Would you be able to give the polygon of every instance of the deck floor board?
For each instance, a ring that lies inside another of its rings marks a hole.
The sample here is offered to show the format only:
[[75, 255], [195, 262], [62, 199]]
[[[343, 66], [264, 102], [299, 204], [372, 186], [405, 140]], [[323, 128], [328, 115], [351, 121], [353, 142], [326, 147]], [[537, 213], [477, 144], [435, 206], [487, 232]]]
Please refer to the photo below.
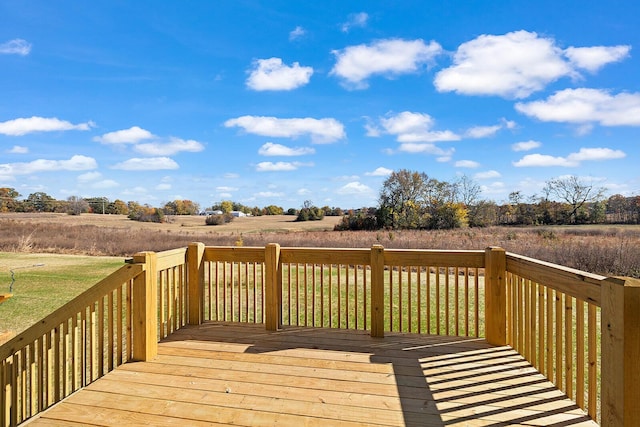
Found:
[[596, 426], [580, 409], [509, 347], [492, 347], [481, 339], [390, 333], [383, 339], [371, 338], [366, 332], [292, 327], [273, 333], [265, 332], [263, 325], [244, 325], [217, 323], [206, 323], [198, 327], [184, 327], [159, 344], [158, 358], [150, 362], [127, 363], [28, 422], [32, 426], [69, 425], [99, 426], [144, 425], [220, 426], [225, 425], [256, 426], [503, 426], [507, 425]]

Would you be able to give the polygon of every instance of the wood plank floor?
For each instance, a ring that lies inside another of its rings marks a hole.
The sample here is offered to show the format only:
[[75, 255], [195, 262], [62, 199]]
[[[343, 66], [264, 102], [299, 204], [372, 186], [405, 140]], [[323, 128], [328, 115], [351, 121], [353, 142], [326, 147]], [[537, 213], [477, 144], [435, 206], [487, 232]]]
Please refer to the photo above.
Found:
[[264, 426], [503, 426], [507, 425], [596, 426], [586, 415], [509, 347], [493, 347], [478, 339], [400, 334], [389, 334], [383, 339], [372, 339], [366, 332], [320, 329], [290, 328], [269, 334], [260, 326], [208, 323], [198, 327], [185, 327], [159, 344], [159, 356], [152, 362], [126, 364], [27, 423], [31, 426], [150, 425], [214, 426], [219, 425]]

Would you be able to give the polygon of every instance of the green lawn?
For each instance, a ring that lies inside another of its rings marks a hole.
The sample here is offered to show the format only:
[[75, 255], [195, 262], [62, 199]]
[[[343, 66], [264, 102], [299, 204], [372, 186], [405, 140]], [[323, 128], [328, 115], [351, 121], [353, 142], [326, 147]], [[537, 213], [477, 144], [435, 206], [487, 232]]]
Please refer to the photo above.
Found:
[[123, 265], [123, 257], [99, 257], [52, 254], [12, 253], [0, 252], [0, 293], [8, 293], [12, 281], [11, 270], [13, 270], [15, 281], [11, 292], [14, 296], [0, 305], [0, 337], [4, 332], [19, 333], [78, 295]]

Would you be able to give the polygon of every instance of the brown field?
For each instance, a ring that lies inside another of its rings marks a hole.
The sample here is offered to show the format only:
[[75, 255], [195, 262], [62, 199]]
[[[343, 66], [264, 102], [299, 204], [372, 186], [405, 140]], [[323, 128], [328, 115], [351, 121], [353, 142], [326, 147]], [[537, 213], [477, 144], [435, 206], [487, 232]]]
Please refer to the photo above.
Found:
[[254, 217], [240, 217], [225, 225], [209, 226], [205, 224], [205, 216], [193, 216], [183, 215], [167, 216], [168, 221], [161, 224], [157, 223], [132, 221], [124, 215], [110, 215], [84, 214], [76, 216], [56, 213], [1, 213], [0, 218], [0, 227], [4, 228], [5, 223], [12, 220], [31, 223], [46, 226], [53, 224], [81, 226], [95, 226], [129, 230], [146, 230], [174, 232], [224, 233], [231, 234], [266, 232], [279, 232], [317, 231], [332, 230], [342, 217], [326, 217], [320, 221], [311, 221], [297, 222], [295, 216], [285, 215], [274, 215]]
[[448, 230], [417, 230], [333, 231], [334, 226], [342, 217], [326, 217], [320, 221], [296, 222], [293, 216], [269, 216], [236, 218], [230, 223], [219, 226], [206, 226], [204, 216], [174, 216], [167, 224], [145, 223], [129, 220], [125, 216], [88, 214], [73, 216], [62, 214], [30, 214], [2, 213], [0, 217], [0, 252], [30, 252], [117, 256], [130, 256], [139, 251], [161, 251], [185, 246], [192, 242], [202, 242], [208, 245], [233, 246], [263, 246], [271, 242], [290, 247], [369, 247], [374, 244], [380, 244], [387, 248], [420, 249], [483, 249], [489, 246], [500, 246], [511, 252], [599, 274], [640, 277], [640, 226], [618, 226], [610, 225], [541, 227], [496, 227]]

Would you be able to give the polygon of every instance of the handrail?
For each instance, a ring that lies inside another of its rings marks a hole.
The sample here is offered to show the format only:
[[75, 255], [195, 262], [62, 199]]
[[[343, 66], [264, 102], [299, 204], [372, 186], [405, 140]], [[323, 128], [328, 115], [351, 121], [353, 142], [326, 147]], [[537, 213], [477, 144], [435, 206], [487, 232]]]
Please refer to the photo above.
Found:
[[610, 278], [547, 262], [512, 253], [507, 253], [507, 271], [526, 279], [545, 284], [554, 289], [582, 300], [600, 306], [601, 302], [601, 285], [606, 280], [615, 281], [619, 284], [624, 284], [624, 280], [615, 278]]
[[135, 359], [147, 360], [153, 356], [158, 340], [186, 324], [186, 247], [156, 254], [147, 252], [137, 254], [123, 266], [38, 322], [0, 346], [0, 426], [16, 425], [36, 415], [80, 388], [89, 384], [121, 364]]
[[29, 328], [20, 333], [5, 343], [0, 348], [0, 360], [6, 359], [45, 334], [56, 328], [65, 321], [68, 320], [70, 315], [77, 313], [103, 296], [112, 291], [123, 283], [131, 280], [144, 271], [145, 266], [140, 264], [125, 265], [96, 284], [75, 298], [59, 308]]

